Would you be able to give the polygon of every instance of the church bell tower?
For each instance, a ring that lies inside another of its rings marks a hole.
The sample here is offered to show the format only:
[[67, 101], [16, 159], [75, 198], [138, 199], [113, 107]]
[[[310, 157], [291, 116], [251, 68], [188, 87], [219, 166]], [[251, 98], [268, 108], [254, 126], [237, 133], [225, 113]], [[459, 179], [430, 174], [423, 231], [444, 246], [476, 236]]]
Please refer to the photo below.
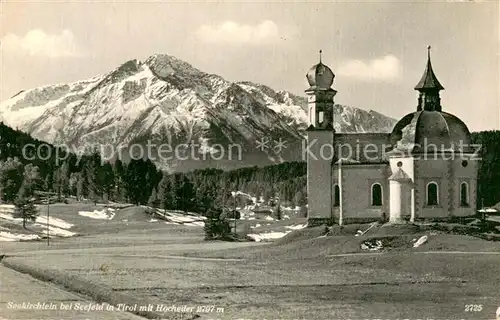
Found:
[[332, 184], [332, 161], [334, 157], [334, 135], [333, 118], [334, 98], [337, 92], [331, 88], [334, 80], [335, 76], [331, 69], [322, 63], [321, 50], [319, 63], [313, 66], [306, 75], [309, 87], [305, 92], [308, 97], [308, 106], [309, 126], [307, 130], [307, 145], [304, 146], [302, 154], [307, 158], [307, 181], [308, 203], [308, 225], [314, 225], [332, 222], [333, 217]]
[[442, 111], [441, 104], [440, 96], [439, 92], [445, 89], [438, 80], [434, 72], [432, 67], [430, 55], [430, 51], [431, 47], [429, 46], [427, 47], [428, 53], [428, 58], [426, 68], [422, 77], [414, 89], [419, 91], [419, 96], [418, 100], [417, 111]]

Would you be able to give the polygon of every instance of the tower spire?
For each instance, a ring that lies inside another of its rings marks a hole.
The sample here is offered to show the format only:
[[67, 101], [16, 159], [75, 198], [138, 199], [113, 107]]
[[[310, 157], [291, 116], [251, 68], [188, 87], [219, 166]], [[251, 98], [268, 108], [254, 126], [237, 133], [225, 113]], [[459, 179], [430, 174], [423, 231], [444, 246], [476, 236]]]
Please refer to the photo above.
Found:
[[439, 92], [445, 88], [441, 85], [433, 71], [432, 67], [430, 53], [431, 48], [430, 44], [427, 48], [427, 56], [428, 56], [426, 68], [422, 77], [414, 89], [419, 91], [418, 107], [417, 108], [418, 111], [422, 110], [433, 111], [441, 111]]
[[427, 48], [428, 57], [427, 62], [426, 68], [422, 77], [414, 89], [419, 91], [424, 90], [434, 89], [435, 90], [443, 90], [444, 88], [440, 83], [437, 78], [432, 68], [430, 53], [431, 48], [430, 44]]
[[322, 51], [320, 48], [319, 53], [319, 62], [322, 63]]

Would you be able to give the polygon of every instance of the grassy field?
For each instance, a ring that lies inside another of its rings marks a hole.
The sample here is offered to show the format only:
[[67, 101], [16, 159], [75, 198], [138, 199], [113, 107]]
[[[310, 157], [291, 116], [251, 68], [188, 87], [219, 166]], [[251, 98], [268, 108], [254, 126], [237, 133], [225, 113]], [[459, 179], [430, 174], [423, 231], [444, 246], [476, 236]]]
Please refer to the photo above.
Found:
[[[117, 220], [92, 222], [82, 219], [78, 231], [83, 234], [78, 237], [54, 240], [49, 248], [44, 242], [23, 242], [2, 244], [2, 254], [7, 254], [5, 261], [82, 279], [95, 286], [104, 285], [119, 293], [156, 305], [190, 306], [203, 319], [376, 319], [493, 319], [500, 304], [500, 275], [498, 271], [500, 246], [498, 242], [491, 242], [471, 237], [437, 233], [429, 234], [429, 242], [418, 248], [395, 247], [385, 249], [375, 255], [363, 254], [359, 243], [376, 235], [354, 237], [352, 230], [330, 233], [336, 235], [322, 236], [326, 230], [322, 227], [293, 232], [276, 243], [232, 242], [204, 242], [201, 228], [152, 223], [130, 218], [127, 224]], [[423, 232], [401, 235], [395, 230], [384, 229], [383, 237], [397, 236], [399, 243], [409, 243]], [[481, 311], [467, 312], [466, 305], [481, 305]], [[165, 319], [179, 318], [179, 313], [162, 312]], [[62, 208], [54, 214], [62, 219], [70, 213]], [[450, 254], [426, 253], [430, 251], [456, 251]], [[195, 310], [201, 306], [210, 306], [205, 310]], [[340, 255], [359, 252], [363, 255]], [[282, 228], [285, 222], [278, 222]], [[482, 253], [465, 253], [461, 251]]]

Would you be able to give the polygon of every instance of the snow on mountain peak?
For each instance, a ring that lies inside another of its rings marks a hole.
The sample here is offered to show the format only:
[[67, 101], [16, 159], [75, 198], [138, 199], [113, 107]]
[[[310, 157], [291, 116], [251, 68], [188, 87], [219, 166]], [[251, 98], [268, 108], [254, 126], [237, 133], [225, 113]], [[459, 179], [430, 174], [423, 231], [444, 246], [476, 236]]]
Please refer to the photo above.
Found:
[[[238, 144], [251, 155], [233, 165], [240, 166], [270, 163], [273, 159], [286, 160], [297, 156], [292, 149], [288, 155], [277, 155], [270, 151], [255, 151], [255, 142], [265, 137], [298, 142], [304, 135], [304, 130], [307, 126], [307, 99], [285, 91], [276, 91], [267, 86], [246, 81], [233, 83], [215, 74], [208, 74], [177, 58], [166, 54], [154, 54], [142, 62], [135, 59], [128, 61], [106, 74], [86, 80], [65, 84], [49, 85], [23, 91], [0, 104], [0, 120], [12, 127], [18, 128], [39, 139], [54, 143], [63, 143], [78, 148], [88, 144], [108, 144], [115, 145], [148, 140], [167, 142], [173, 147], [178, 144], [194, 142], [203, 144], [201, 150], [213, 151], [215, 145]], [[378, 113], [350, 107], [335, 105], [335, 129], [341, 132], [389, 131], [395, 121]], [[209, 166], [225, 167], [225, 162], [204, 162], [174, 161], [160, 164], [172, 169], [185, 170]]]

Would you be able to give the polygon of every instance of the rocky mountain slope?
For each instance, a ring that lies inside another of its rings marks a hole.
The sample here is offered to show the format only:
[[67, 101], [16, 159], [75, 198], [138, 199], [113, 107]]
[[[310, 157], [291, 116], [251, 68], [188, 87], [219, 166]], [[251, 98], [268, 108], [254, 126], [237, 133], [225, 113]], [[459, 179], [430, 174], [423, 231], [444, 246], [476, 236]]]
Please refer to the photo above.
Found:
[[[38, 139], [55, 144], [64, 144], [75, 150], [87, 151], [99, 145], [108, 156], [120, 147], [123, 151], [121, 155], [126, 161], [131, 156], [148, 155], [164, 168], [181, 171], [207, 167], [225, 168], [267, 164], [287, 160], [300, 160], [299, 150], [307, 124], [306, 99], [284, 91], [276, 91], [266, 86], [248, 82], [230, 82], [217, 75], [205, 73], [185, 62], [169, 55], [153, 55], [143, 62], [130, 60], [109, 73], [87, 80], [66, 84], [50, 85], [23, 91], [0, 104], [0, 120], [10, 126], [28, 133]], [[339, 132], [372, 132], [389, 131], [395, 121], [376, 112], [338, 105], [335, 108], [335, 129]], [[286, 148], [274, 148], [279, 139], [286, 142]], [[271, 142], [263, 148], [255, 148], [263, 141]], [[128, 148], [133, 142], [143, 147]], [[147, 148], [148, 144], [157, 146]]]

